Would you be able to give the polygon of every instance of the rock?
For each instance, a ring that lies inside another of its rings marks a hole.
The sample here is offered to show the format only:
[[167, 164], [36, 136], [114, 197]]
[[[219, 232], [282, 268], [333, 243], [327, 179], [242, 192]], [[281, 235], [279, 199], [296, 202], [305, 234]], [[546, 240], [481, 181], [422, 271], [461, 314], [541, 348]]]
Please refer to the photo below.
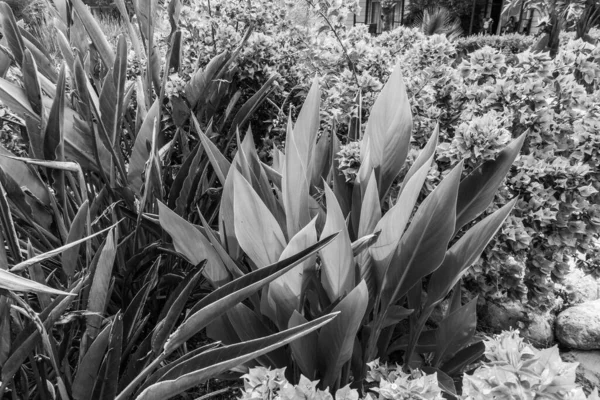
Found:
[[527, 320], [526, 311], [523, 305], [519, 302], [510, 300], [506, 300], [501, 303], [496, 303], [489, 301], [483, 307], [478, 314], [480, 316], [483, 327], [494, 333], [498, 333], [512, 328], [515, 329], [520, 329], [524, 326], [524, 322]]
[[598, 279], [586, 274], [580, 269], [575, 269], [566, 275], [562, 283], [564, 287], [567, 302], [571, 304], [577, 304], [585, 302], [600, 299], [600, 285]]
[[543, 314], [532, 314], [528, 316], [528, 322], [526, 322], [526, 327], [521, 331], [521, 335], [536, 347], [546, 348], [551, 346], [555, 340], [554, 329], [555, 316], [550, 313], [545, 313]]
[[586, 302], [569, 308], [560, 313], [556, 319], [555, 332], [557, 339], [564, 345], [572, 349], [585, 350], [600, 350], [600, 299], [594, 301]]
[[575, 362], [579, 363], [576, 373], [578, 383], [580, 383], [588, 393], [595, 387], [600, 387], [600, 351], [571, 351], [560, 354], [564, 362]]

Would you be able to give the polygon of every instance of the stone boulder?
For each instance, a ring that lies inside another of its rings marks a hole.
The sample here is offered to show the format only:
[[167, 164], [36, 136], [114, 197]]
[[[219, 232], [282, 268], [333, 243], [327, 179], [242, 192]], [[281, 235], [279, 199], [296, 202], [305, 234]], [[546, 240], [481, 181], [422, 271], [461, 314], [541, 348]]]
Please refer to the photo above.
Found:
[[566, 275], [562, 283], [566, 296], [566, 301], [570, 304], [578, 304], [584, 302], [600, 299], [600, 284], [598, 280], [592, 276], [585, 274], [581, 269], [573, 269], [570, 273]]
[[573, 349], [582, 350], [600, 350], [600, 299], [594, 301], [586, 302], [566, 309], [559, 314], [556, 320], [555, 327], [555, 333], [558, 340], [565, 346]]
[[600, 351], [581, 351], [573, 350], [575, 351], [570, 351], [560, 354], [564, 362], [575, 362], [580, 363], [576, 370], [577, 378], [577, 382], [582, 385], [587, 394], [591, 392], [593, 388], [600, 388]]
[[482, 326], [485, 330], [495, 333], [499, 333], [505, 330], [514, 329], [520, 329], [524, 327], [527, 319], [527, 313], [524, 306], [520, 302], [506, 299], [501, 302], [495, 302], [489, 301], [477, 312]]
[[527, 321], [525, 324], [525, 328], [521, 330], [521, 335], [528, 341], [538, 348], [546, 348], [551, 346], [555, 342], [554, 327], [555, 316], [550, 313], [537, 314], [537, 313], [528, 314]]

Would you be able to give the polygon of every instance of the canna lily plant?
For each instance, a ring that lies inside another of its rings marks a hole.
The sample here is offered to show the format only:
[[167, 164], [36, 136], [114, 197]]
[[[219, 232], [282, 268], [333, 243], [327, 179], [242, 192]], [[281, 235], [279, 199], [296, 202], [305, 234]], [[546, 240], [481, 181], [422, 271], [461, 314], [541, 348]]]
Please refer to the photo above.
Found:
[[[221, 164], [218, 149], [198, 144], [182, 155], [188, 126], [214, 120], [214, 129], [225, 133], [220, 149], [225, 149], [237, 126], [244, 123], [269, 92], [273, 79], [241, 106], [226, 80], [234, 74], [238, 51], [218, 55], [204, 68], [196, 68], [185, 86], [185, 98], [169, 99], [165, 93], [168, 76], [179, 68], [182, 35], [177, 26], [179, 0], [170, 1], [168, 9], [172, 28], [169, 47], [163, 56], [153, 42], [156, 1], [136, 1], [139, 33], [129, 21], [123, 1], [116, 1], [129, 32], [129, 43], [123, 35], [113, 49], [82, 0], [52, 0], [57, 40], [63, 60], [57, 74], [49, 54], [29, 33], [18, 25], [7, 4], [0, 2], [0, 24], [13, 67], [19, 69], [17, 82], [0, 78], [0, 100], [23, 120], [28, 157], [16, 157], [0, 146], [0, 395], [5, 396], [74, 399], [170, 399], [224, 372], [269, 353], [332, 322], [337, 316], [335, 310], [266, 336], [257, 336], [228, 345], [207, 342], [188, 352], [186, 347], [204, 328], [246, 300], [253, 301], [261, 289], [303, 263], [337, 238], [335, 232], [311, 243], [300, 243], [275, 261], [257, 265], [259, 269], [241, 272], [237, 261], [230, 257], [205, 219], [202, 228], [185, 220], [197, 205], [208, 211], [214, 201], [203, 195], [223, 171], [210, 169], [209, 159]], [[141, 75], [132, 81], [127, 79], [127, 51], [131, 44], [138, 59], [146, 62]], [[221, 104], [229, 104], [224, 115], [218, 113]], [[175, 127], [165, 124], [165, 111]]]
[[[411, 111], [401, 73], [397, 66], [374, 104], [360, 144], [361, 164], [354, 183], [348, 183], [336, 157], [341, 145], [336, 135], [318, 137], [320, 89], [316, 78], [295, 123], [288, 121], [285, 153], [274, 148], [272, 165], [259, 161], [250, 130], [242, 141], [238, 134], [238, 151], [230, 164], [205, 135], [199, 134], [223, 188], [219, 214], [219, 242], [234, 262], [246, 264], [251, 271], [274, 262], [335, 232], [340, 232], [331, 244], [271, 283], [250, 303], [241, 304], [207, 327], [209, 336], [227, 343], [235, 343], [298, 326], [329, 312], [340, 313], [334, 321], [290, 344], [288, 349], [279, 349], [256, 359], [257, 364], [278, 368], [288, 367], [289, 378], [298, 378], [300, 373], [310, 379], [320, 379], [322, 387], [334, 391], [352, 382], [359, 386], [366, 375], [366, 363], [402, 350], [405, 366], [436, 373], [447, 393], [455, 393], [453, 378], [469, 363], [482, 356], [483, 344], [474, 340], [476, 321], [476, 299], [462, 305], [460, 290], [460, 277], [478, 257], [501, 226], [515, 204], [515, 200], [473, 225], [468, 224], [486, 209], [518, 154], [525, 138], [521, 135], [499, 153], [497, 159], [484, 163], [464, 177], [462, 163], [458, 163], [434, 190], [417, 206], [418, 200], [433, 159], [439, 133], [437, 129], [401, 181], [397, 179], [408, 155], [412, 126]], [[448, 312], [435, 330], [425, 329], [429, 317], [437, 305], [449, 296], [453, 292]], [[390, 188], [399, 187], [397, 198], [387, 210]]]

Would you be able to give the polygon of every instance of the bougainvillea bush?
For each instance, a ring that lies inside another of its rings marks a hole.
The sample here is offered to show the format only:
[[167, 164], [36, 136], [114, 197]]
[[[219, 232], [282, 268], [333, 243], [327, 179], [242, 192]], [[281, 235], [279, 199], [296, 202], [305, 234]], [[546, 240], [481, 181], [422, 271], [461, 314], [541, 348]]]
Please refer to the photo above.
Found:
[[[486, 350], [485, 359], [472, 373], [463, 375], [462, 395], [452, 397], [465, 400], [504, 399], [551, 399], [594, 400], [598, 399], [598, 388], [587, 397], [580, 386], [576, 385], [576, 373], [577, 363], [566, 363], [561, 360], [557, 347], [540, 351], [525, 343], [517, 331], [507, 331], [484, 342]], [[404, 372], [398, 365], [387, 365], [376, 360], [368, 364], [368, 374], [367, 381], [371, 383], [371, 387], [364, 400], [382, 399], [400, 400], [416, 399], [439, 400], [444, 399], [437, 374], [426, 374], [419, 370], [413, 370], [409, 373]], [[269, 370], [259, 366], [243, 376], [245, 385], [240, 400], [283, 400], [300, 399], [333, 400], [333, 396], [328, 392], [317, 389], [317, 381], [312, 381], [302, 376], [298, 385], [293, 385], [285, 379], [284, 369]], [[347, 386], [337, 391], [335, 400], [359, 400], [359, 392]]]
[[[556, 59], [526, 50], [516, 54], [486, 46], [467, 55], [458, 53], [456, 47], [441, 36], [426, 37], [414, 30], [402, 28], [375, 37], [368, 34], [365, 26], [348, 29], [338, 26], [335, 33], [325, 30], [313, 35], [292, 26], [282, 5], [273, 13], [264, 11], [269, 0], [252, 2], [254, 9], [251, 13], [234, 12], [237, 6], [213, 7], [211, 28], [198, 33], [203, 39], [196, 54], [211, 54], [211, 48], [233, 48], [244, 24], [255, 23], [257, 33], [243, 53], [243, 83], [257, 86], [273, 74], [279, 74], [278, 87], [267, 106], [277, 111], [278, 117], [256, 122], [255, 137], [263, 142], [259, 155], [268, 157], [273, 146], [284, 143], [285, 125], [289, 111], [295, 116], [299, 101], [306, 94], [308, 78], [319, 75], [322, 91], [321, 135], [335, 129], [343, 143], [357, 140], [353, 124], [366, 122], [372, 103], [398, 60], [411, 101], [414, 123], [412, 143], [415, 149], [409, 153], [409, 163], [435, 126], [440, 122], [440, 142], [434, 167], [425, 186], [431, 190], [458, 160], [465, 159], [466, 172], [473, 168], [475, 159], [492, 159], [510, 140], [527, 131], [525, 149], [496, 198], [495, 210], [517, 194], [521, 198], [514, 213], [503, 227], [501, 236], [493, 242], [473, 268], [466, 285], [471, 291], [482, 293], [485, 300], [509, 295], [543, 308], [554, 305], [554, 284], [567, 272], [572, 261], [591, 273], [598, 273], [595, 244], [599, 223], [597, 164], [598, 92], [600, 69], [597, 63], [600, 51], [597, 47], [579, 40], [565, 40]], [[340, 157], [342, 164], [361, 163], [351, 152], [361, 146], [351, 144]]]

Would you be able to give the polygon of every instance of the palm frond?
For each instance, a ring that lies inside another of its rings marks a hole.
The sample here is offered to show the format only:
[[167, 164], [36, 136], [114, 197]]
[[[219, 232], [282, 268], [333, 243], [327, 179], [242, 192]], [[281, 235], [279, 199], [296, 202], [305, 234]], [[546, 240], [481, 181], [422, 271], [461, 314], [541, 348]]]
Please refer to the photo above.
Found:
[[438, 7], [426, 8], [421, 14], [417, 15], [413, 26], [428, 36], [439, 34], [446, 35], [449, 40], [453, 40], [461, 36], [463, 33], [460, 20], [452, 15], [450, 11], [444, 7]]

